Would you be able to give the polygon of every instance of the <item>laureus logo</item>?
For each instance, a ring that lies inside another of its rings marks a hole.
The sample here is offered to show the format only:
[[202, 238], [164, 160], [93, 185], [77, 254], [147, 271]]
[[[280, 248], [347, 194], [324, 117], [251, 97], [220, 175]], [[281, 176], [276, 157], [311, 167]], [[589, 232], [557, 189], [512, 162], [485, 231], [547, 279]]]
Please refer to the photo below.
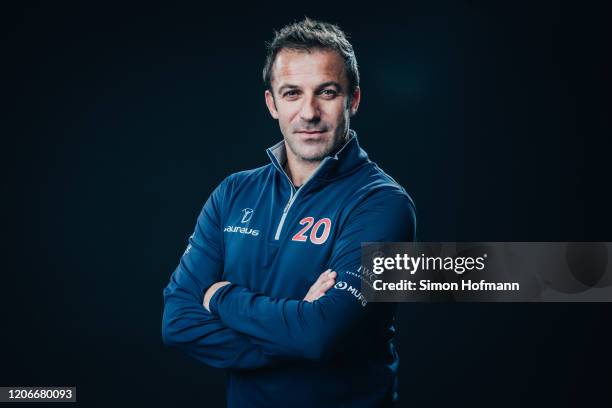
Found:
[[246, 223], [250, 221], [252, 217], [254, 210], [250, 208], [244, 208], [242, 211], [242, 216], [241, 223]]
[[[246, 227], [236, 226], [227, 226], [224, 228], [224, 232], [237, 233], [249, 235], [254, 236], [258, 236], [260, 232], [259, 230]], [[254, 210], [250, 208], [243, 208], [242, 213], [241, 223], [243, 224], [248, 222], [251, 220]]]

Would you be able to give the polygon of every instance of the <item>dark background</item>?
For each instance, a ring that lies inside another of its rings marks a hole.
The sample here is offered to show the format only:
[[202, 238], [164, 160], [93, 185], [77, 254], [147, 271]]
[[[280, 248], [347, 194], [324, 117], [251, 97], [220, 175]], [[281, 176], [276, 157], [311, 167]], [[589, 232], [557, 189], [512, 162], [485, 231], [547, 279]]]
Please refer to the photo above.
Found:
[[[408, 190], [417, 204], [420, 241], [612, 241], [608, 138], [612, 135], [609, 114], [610, 43], [604, 42], [610, 12], [603, 3], [511, 2], [504, 4], [448, 1], [365, 8], [356, 4], [305, 8], [263, 4], [247, 8], [231, 3], [223, 10], [206, 5], [77, 3], [25, 2], [1, 13], [3, 89], [2, 158], [2, 265], [0, 386], [77, 385], [80, 405], [107, 407], [124, 400], [133, 406], [223, 406], [225, 372], [205, 367], [161, 343], [162, 291], [179, 260], [202, 204], [217, 183], [232, 172], [268, 163], [264, 149], [282, 137], [264, 106], [261, 74], [265, 43], [278, 28], [305, 15], [339, 24], [351, 37], [361, 69], [363, 100], [352, 126], [371, 157]], [[611, 406], [611, 304], [402, 304], [399, 312], [400, 389], [403, 406]]]

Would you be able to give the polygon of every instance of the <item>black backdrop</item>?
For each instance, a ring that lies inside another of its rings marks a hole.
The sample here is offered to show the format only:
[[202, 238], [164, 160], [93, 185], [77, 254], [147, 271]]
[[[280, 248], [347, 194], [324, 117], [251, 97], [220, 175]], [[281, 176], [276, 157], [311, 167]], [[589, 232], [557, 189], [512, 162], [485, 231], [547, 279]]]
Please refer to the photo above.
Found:
[[[353, 125], [370, 157], [407, 188], [417, 204], [419, 240], [532, 241], [612, 241], [608, 162], [610, 48], [603, 28], [609, 13], [603, 4], [448, 2], [365, 8], [356, 4], [321, 8], [228, 5], [226, 10], [200, 5], [141, 4], [137, 5], [29, 3], [1, 12], [3, 89], [2, 172], [3, 253], [1, 311], [0, 385], [76, 385], [82, 406], [109, 406], [123, 400], [134, 406], [223, 406], [225, 374], [191, 360], [161, 344], [162, 290], [176, 265], [202, 205], [214, 186], [228, 173], [268, 163], [264, 149], [282, 137], [263, 104], [262, 68], [265, 41], [270, 40], [274, 29], [306, 15], [338, 24], [350, 34], [361, 69], [363, 100]], [[611, 403], [611, 306], [607, 304], [402, 304], [399, 312], [400, 390], [404, 406], [472, 405], [579, 406]]]

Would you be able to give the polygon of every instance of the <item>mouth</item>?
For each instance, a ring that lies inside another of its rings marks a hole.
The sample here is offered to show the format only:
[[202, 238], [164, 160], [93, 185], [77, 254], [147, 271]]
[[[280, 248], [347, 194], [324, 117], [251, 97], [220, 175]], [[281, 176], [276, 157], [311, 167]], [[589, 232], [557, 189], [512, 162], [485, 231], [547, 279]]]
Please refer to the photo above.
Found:
[[325, 131], [323, 130], [304, 130], [295, 132], [296, 133], [307, 135], [317, 135], [325, 133]]

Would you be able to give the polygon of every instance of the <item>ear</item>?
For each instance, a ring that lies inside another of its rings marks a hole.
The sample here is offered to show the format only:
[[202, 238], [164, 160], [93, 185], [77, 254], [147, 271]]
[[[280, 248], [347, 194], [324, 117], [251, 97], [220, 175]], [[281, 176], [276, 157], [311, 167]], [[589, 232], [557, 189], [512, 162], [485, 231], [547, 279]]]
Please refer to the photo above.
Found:
[[271, 90], [266, 90], [265, 93], [265, 101], [268, 109], [271, 115], [274, 119], [278, 119], [279, 117], [278, 112], [276, 108], [274, 99], [273, 94], [269, 91]]
[[354, 92], [352, 96], [351, 104], [350, 109], [350, 115], [353, 116], [357, 113], [358, 107], [360, 102], [361, 94], [360, 87], [357, 87]]

